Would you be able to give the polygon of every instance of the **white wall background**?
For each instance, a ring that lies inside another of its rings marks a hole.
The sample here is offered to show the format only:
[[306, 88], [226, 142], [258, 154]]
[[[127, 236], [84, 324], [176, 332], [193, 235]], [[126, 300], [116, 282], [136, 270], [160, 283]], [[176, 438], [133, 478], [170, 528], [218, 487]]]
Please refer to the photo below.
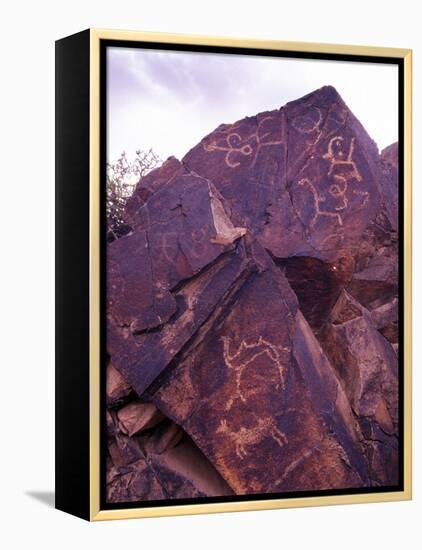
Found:
[[[422, 303], [418, 280], [422, 275], [419, 240], [422, 236], [422, 217], [417, 216], [421, 203], [421, 166], [419, 153], [422, 146], [421, 82], [422, 52], [419, 2], [408, 0], [355, 0], [351, 3], [325, 0], [230, 2], [223, 0], [208, 2], [177, 0], [142, 2], [100, 0], [60, 2], [14, 0], [1, 5], [1, 70], [0, 101], [1, 260], [0, 283], [1, 364], [0, 401], [0, 472], [0, 545], [4, 548], [96, 548], [100, 550], [131, 548], [243, 548], [335, 549], [347, 550], [421, 548], [422, 491], [421, 470], [417, 468], [414, 477], [414, 500], [410, 502], [232, 514], [89, 524], [56, 511], [45, 503], [53, 489], [53, 453], [54, 245], [54, 40], [90, 26], [259, 38], [408, 47], [414, 48], [414, 234], [414, 429], [419, 430], [421, 418], [421, 352], [419, 335]], [[414, 441], [414, 464], [421, 460], [421, 440], [415, 432]]]

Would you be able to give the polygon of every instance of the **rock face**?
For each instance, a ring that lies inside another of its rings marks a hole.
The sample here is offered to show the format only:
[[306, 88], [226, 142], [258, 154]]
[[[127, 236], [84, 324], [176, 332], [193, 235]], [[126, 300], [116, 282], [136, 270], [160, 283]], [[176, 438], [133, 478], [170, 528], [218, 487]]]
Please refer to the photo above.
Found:
[[180, 161], [172, 158], [140, 180], [125, 212], [131, 232], [107, 246], [107, 352], [110, 358], [107, 374], [107, 426], [108, 432], [107, 501], [118, 502], [370, 487], [397, 485], [399, 477], [398, 327], [398, 147], [394, 144], [379, 154], [377, 147], [332, 86], [323, 88], [277, 110], [218, 127]]
[[[133, 437], [122, 435], [118, 430], [114, 417], [110, 415], [108, 440], [107, 489], [106, 493], [108, 502], [131, 502], [141, 500], [153, 500], [233, 495], [232, 490], [192, 442], [189, 437], [173, 424], [166, 420], [154, 433], [147, 430]], [[179, 437], [174, 437], [176, 430], [180, 432]], [[173, 437], [169, 437], [168, 433], [173, 433]]]
[[[369, 476], [359, 448], [359, 433], [351, 411], [344, 405], [346, 398], [332, 368], [298, 308], [297, 301], [282, 273], [274, 266], [270, 265], [256, 269], [247, 279], [227, 306], [221, 309], [192, 343], [192, 348], [181, 357], [178, 366], [163, 376], [157, 391], [152, 390], [150, 396], [162, 411], [184, 428], [237, 494], [305, 490], [314, 484], [325, 488], [355, 487], [365, 483]], [[249, 311], [259, 311], [265, 303], [265, 315], [250, 316]]]
[[213, 181], [232, 209], [235, 222], [246, 226], [275, 257], [308, 256], [330, 261], [337, 259], [355, 243], [380, 206], [380, 163], [377, 147], [332, 87], [325, 87], [287, 105], [278, 111], [266, 112], [230, 125], [222, 125], [188, 153], [184, 159], [184, 165]]
[[321, 341], [327, 356], [336, 370], [354, 414], [358, 421], [363, 435], [373, 481], [379, 485], [398, 484], [398, 443], [397, 439], [399, 418], [398, 411], [398, 384], [397, 357], [390, 343], [376, 328], [370, 312], [353, 299], [347, 292], [343, 291], [332, 312], [329, 320], [324, 327], [321, 336]]

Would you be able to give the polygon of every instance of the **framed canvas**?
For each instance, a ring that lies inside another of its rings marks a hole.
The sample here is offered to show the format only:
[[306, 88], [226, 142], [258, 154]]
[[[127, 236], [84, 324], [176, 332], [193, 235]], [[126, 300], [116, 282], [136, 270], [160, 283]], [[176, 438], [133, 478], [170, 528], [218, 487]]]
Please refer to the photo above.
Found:
[[92, 520], [399, 500], [411, 499], [411, 51], [404, 49], [217, 38], [90, 29], [56, 42], [56, 508]]

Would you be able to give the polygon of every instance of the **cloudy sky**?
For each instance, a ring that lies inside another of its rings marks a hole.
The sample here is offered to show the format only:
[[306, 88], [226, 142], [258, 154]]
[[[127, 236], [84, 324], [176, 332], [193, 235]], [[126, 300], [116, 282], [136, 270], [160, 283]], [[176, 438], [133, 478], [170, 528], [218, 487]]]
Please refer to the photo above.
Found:
[[398, 139], [398, 71], [395, 65], [255, 57], [249, 56], [158, 51], [126, 48], [107, 48], [108, 78], [107, 84], [108, 102], [108, 161], [114, 161], [123, 150], [131, 158], [137, 149], [153, 149], [163, 160], [172, 155], [180, 158], [202, 138], [222, 123], [230, 123], [249, 115], [281, 107], [287, 102], [298, 98], [326, 84], [334, 85], [349, 107], [360, 120], [381, 149]]

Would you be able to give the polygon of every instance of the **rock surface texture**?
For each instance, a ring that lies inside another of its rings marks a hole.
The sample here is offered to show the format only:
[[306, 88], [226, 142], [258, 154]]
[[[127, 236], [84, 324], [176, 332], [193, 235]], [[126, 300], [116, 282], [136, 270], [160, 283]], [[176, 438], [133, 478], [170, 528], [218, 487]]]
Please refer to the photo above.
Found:
[[333, 87], [326, 86], [273, 112], [261, 113], [229, 125], [221, 125], [178, 161], [173, 157], [141, 179], [127, 204], [126, 217], [132, 231], [107, 246], [107, 265], [107, 501], [120, 502], [393, 486], [399, 482], [398, 323], [398, 144], [393, 144], [381, 153]]

